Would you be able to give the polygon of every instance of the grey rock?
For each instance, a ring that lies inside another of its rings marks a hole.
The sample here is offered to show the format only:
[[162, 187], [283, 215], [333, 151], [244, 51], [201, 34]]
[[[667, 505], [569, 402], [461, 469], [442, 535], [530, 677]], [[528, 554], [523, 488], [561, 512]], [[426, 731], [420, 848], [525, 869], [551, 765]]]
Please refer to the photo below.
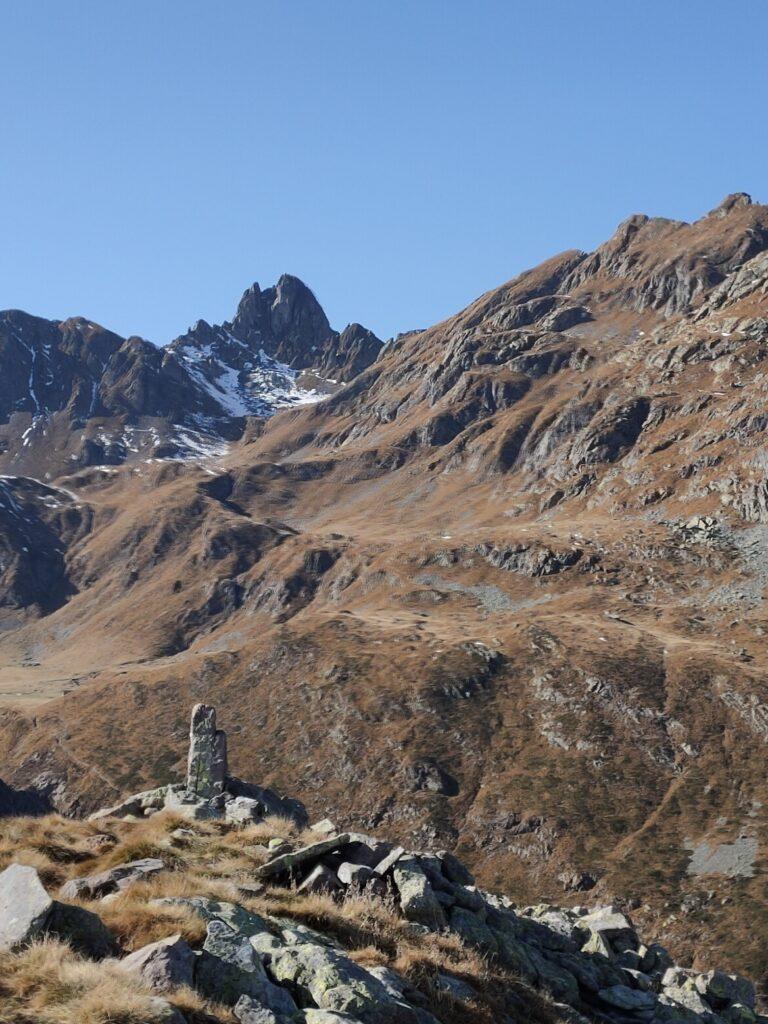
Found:
[[146, 858], [114, 866], [115, 867], [91, 876], [72, 879], [63, 885], [59, 894], [66, 899], [83, 898], [98, 899], [110, 893], [124, 890], [132, 884], [165, 869], [163, 861], [157, 858]]
[[347, 886], [353, 886], [357, 888], [362, 889], [369, 880], [375, 876], [372, 868], [364, 864], [355, 864], [345, 861], [339, 867], [337, 871], [337, 875], [340, 882]]
[[302, 1006], [345, 1013], [371, 1024], [417, 1024], [414, 1010], [391, 996], [382, 982], [339, 951], [329, 947], [311, 943], [291, 945], [273, 955], [269, 968], [271, 976], [278, 982], [288, 987]]
[[528, 955], [535, 968], [537, 976], [536, 984], [549, 993], [554, 999], [578, 1005], [580, 1001], [578, 982], [570, 972], [551, 960], [535, 949], [530, 949]]
[[255, 823], [262, 820], [261, 809], [261, 804], [256, 800], [252, 798], [240, 796], [236, 797], [226, 803], [224, 814], [226, 823], [240, 825], [247, 825]]
[[474, 989], [468, 984], [460, 979], [449, 974], [440, 972], [436, 976], [434, 984], [437, 990], [448, 994], [454, 998], [466, 1002], [473, 1001], [477, 995]]
[[441, 862], [442, 872], [448, 880], [456, 884], [464, 886], [474, 885], [475, 880], [473, 876], [458, 858], [452, 853], [448, 851], [442, 850], [437, 852], [437, 856]]
[[229, 776], [226, 781], [226, 793], [232, 797], [244, 797], [256, 800], [260, 807], [260, 813], [262, 817], [273, 816], [283, 818], [294, 823], [299, 828], [305, 828], [308, 823], [308, 817], [305, 806], [298, 799], [282, 797], [270, 789]]
[[191, 717], [186, 785], [186, 790], [190, 797], [200, 800], [209, 800], [223, 792], [227, 775], [226, 733], [216, 728], [216, 712], [213, 707], [203, 704], [198, 704], [193, 709]]
[[695, 980], [695, 986], [698, 992], [715, 1008], [723, 1008], [731, 1004], [739, 1003], [754, 1010], [756, 1000], [754, 986], [746, 979], [737, 975], [728, 975], [721, 971], [714, 970], [700, 975]]
[[315, 1008], [306, 1008], [301, 1015], [306, 1024], [360, 1024], [359, 1018], [355, 1017], [350, 1014]]
[[398, 846], [393, 849], [377, 863], [374, 869], [376, 874], [382, 877], [386, 875], [405, 854], [405, 848]]
[[203, 995], [233, 1007], [243, 995], [251, 997], [267, 1009], [290, 1016], [297, 1011], [296, 1004], [288, 992], [270, 980], [261, 961], [248, 937], [240, 934], [221, 920], [211, 920], [208, 925], [206, 940], [195, 971], [196, 986]]
[[329, 836], [337, 833], [337, 829], [334, 823], [328, 818], [326, 818], [311, 825], [310, 824], [310, 829], [324, 836]]
[[480, 918], [470, 911], [464, 908], [456, 906], [451, 909], [449, 916], [449, 922], [451, 930], [456, 931], [467, 944], [489, 954], [494, 955], [498, 953], [498, 942], [494, 933]]
[[195, 956], [193, 951], [180, 935], [176, 934], [167, 938], [147, 945], [129, 955], [118, 962], [120, 969], [138, 975], [147, 986], [159, 993], [166, 992], [177, 986], [185, 985], [191, 987], [193, 983]]
[[14, 950], [50, 933], [68, 942], [82, 955], [97, 959], [111, 955], [116, 949], [114, 938], [97, 915], [82, 908], [55, 901], [46, 892], [34, 867], [12, 864], [0, 874], [0, 951]]
[[40, 937], [44, 933], [53, 909], [53, 901], [44, 888], [35, 868], [13, 863], [0, 874], [0, 951], [13, 950]]
[[415, 857], [401, 858], [396, 863], [393, 870], [394, 881], [398, 891], [401, 910], [408, 920], [433, 928], [443, 927], [445, 923], [444, 914], [426, 875]]
[[265, 1007], [257, 1000], [250, 996], [242, 995], [233, 1008], [234, 1017], [242, 1024], [281, 1024], [289, 1019], [278, 1015], [273, 1011]]
[[294, 851], [282, 854], [258, 868], [256, 872], [259, 878], [268, 878], [291, 874], [300, 866], [314, 862], [322, 858], [326, 854], [343, 847], [349, 840], [349, 834], [344, 834], [327, 838]]
[[650, 993], [631, 988], [625, 985], [616, 985], [603, 989], [598, 993], [599, 1000], [608, 1005], [623, 1010], [633, 1012], [645, 1010], [652, 1010], [655, 1004], [655, 997]]
[[596, 909], [578, 920], [578, 928], [583, 932], [599, 934], [613, 946], [614, 941], [621, 943], [621, 948], [636, 948], [639, 944], [635, 930], [627, 917], [613, 907], [609, 906]]
[[582, 953], [604, 956], [609, 959], [613, 958], [614, 954], [608, 942], [600, 932], [592, 932], [587, 940], [581, 948]]
[[255, 936], [272, 935], [271, 931], [265, 920], [260, 916], [236, 904], [226, 901], [220, 901], [204, 897], [167, 897], [150, 901], [153, 906], [185, 906], [197, 913], [205, 922], [219, 921], [224, 923], [239, 935], [250, 938]]
[[115, 805], [97, 811], [88, 816], [88, 820], [98, 820], [110, 817], [116, 817], [121, 818], [127, 815], [143, 816], [147, 810], [158, 810], [162, 808], [172, 793], [177, 793], [183, 791], [183, 786], [181, 784], [170, 786], [163, 786], [131, 795]]

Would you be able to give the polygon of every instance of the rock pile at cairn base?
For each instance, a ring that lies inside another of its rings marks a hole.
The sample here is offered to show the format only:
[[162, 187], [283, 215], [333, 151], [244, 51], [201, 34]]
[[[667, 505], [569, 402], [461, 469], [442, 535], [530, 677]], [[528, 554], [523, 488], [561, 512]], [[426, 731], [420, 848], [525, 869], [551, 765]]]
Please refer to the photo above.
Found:
[[[480, 890], [463, 864], [449, 851], [411, 851], [363, 833], [337, 831], [330, 820], [311, 826], [316, 839], [300, 845], [277, 839], [270, 842], [270, 857], [255, 872], [250, 891], [285, 886], [305, 894], [324, 893], [339, 901], [362, 894], [393, 907], [414, 936], [449, 933], [553, 1000], [555, 1015], [573, 1024], [588, 1020], [620, 1024], [721, 1024], [751, 1024], [768, 1021], [756, 1012], [754, 987], [744, 978], [719, 971], [697, 972], [675, 965], [663, 945], [642, 942], [628, 917], [614, 906], [568, 909], [547, 905], [518, 908], [506, 897]], [[386, 966], [363, 967], [332, 938], [286, 918], [257, 914], [234, 902], [199, 896], [151, 898], [150, 907], [184, 907], [206, 922], [202, 948], [194, 949], [177, 933], [118, 958], [120, 968], [139, 977], [160, 999], [179, 985], [195, 988], [203, 996], [229, 1007], [238, 1021], [249, 1024], [440, 1024], [407, 979]], [[304, 824], [307, 818], [300, 804], [230, 778], [226, 770], [226, 741], [212, 709], [200, 704], [193, 710], [188, 775], [185, 784], [138, 794], [96, 818], [149, 816], [168, 806], [193, 819], [218, 819], [233, 830], [277, 813]], [[96, 915], [50, 898], [33, 868], [13, 864], [0, 874], [0, 949], [16, 949], [48, 933], [63, 936], [94, 958], [115, 957], [116, 945]], [[163, 861], [146, 858], [67, 883], [61, 896], [112, 899], [123, 889], [164, 869]], [[460, 999], [478, 995], [466, 981], [446, 971], [438, 976], [439, 987]], [[175, 1011], [167, 1020], [183, 1020]]]
[[91, 820], [132, 815], [141, 817], [167, 807], [192, 820], [222, 819], [235, 824], [245, 824], [261, 820], [269, 814], [293, 820], [300, 828], [308, 823], [308, 817], [303, 804], [295, 799], [283, 799], [269, 789], [245, 782], [228, 774], [226, 733], [217, 729], [215, 708], [199, 703], [192, 710], [186, 782], [161, 787], [132, 795], [116, 805], [98, 811], [91, 815]]

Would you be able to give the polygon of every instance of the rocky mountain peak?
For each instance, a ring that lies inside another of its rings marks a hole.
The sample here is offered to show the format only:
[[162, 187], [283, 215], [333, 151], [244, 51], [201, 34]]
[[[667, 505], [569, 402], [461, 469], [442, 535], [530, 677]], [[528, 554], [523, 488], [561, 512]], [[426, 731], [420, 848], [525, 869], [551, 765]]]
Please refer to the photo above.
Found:
[[750, 195], [744, 192], [736, 192], [726, 196], [707, 216], [721, 218], [727, 216], [731, 211], [753, 205], [753, 201]]
[[334, 334], [323, 310], [313, 293], [299, 278], [283, 273], [275, 286], [262, 290], [256, 282], [244, 294], [239, 303], [237, 313], [231, 325], [232, 333], [253, 348], [261, 348], [268, 354], [295, 368], [314, 366], [316, 353], [327, 345]]

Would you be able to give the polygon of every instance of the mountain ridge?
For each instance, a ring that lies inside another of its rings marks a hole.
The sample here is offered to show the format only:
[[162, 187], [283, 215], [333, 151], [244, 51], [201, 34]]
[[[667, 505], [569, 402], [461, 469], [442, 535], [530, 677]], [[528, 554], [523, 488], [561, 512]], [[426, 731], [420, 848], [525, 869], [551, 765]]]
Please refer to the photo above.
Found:
[[[267, 785], [298, 794], [317, 818], [333, 806], [341, 823], [361, 822], [417, 844], [455, 846], [480, 880], [518, 896], [579, 901], [562, 880], [589, 873], [599, 900], [629, 899], [637, 918], [687, 961], [711, 949], [734, 971], [765, 977], [763, 866], [768, 843], [767, 794], [763, 772], [768, 686], [764, 671], [766, 525], [765, 401], [768, 328], [768, 208], [736, 196], [693, 224], [633, 217], [593, 254], [565, 253], [491, 291], [443, 322], [395, 341], [350, 382], [320, 403], [282, 411], [215, 454], [138, 464], [84, 466], [41, 486], [18, 475], [3, 480], [4, 603], [0, 608], [0, 731], [8, 752], [0, 773], [12, 786], [39, 791], [65, 811], [84, 814], [133, 786], [162, 784], [174, 776], [182, 708], [203, 698], [238, 711], [241, 765], [255, 765]], [[56, 607], [45, 607], [24, 561], [22, 525], [59, 572]]]

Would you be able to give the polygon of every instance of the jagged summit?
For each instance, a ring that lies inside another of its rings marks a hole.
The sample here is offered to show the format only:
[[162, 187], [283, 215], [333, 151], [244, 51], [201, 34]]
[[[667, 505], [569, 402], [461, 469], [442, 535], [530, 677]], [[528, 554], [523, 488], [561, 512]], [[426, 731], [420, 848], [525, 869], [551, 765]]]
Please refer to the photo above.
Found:
[[[79, 316], [53, 322], [18, 311], [0, 312], [0, 467], [37, 477], [83, 466], [120, 464], [140, 454], [145, 459], [179, 459], [218, 455], [222, 444], [241, 436], [246, 417], [267, 418], [280, 409], [316, 403], [375, 361], [383, 345], [370, 331], [352, 324], [341, 333], [332, 330], [314, 294], [297, 278], [284, 274], [275, 286], [262, 291], [256, 283], [244, 293], [233, 321], [216, 326], [201, 319], [185, 334], [161, 349], [138, 337], [123, 338]], [[40, 437], [57, 434], [56, 455]]]

